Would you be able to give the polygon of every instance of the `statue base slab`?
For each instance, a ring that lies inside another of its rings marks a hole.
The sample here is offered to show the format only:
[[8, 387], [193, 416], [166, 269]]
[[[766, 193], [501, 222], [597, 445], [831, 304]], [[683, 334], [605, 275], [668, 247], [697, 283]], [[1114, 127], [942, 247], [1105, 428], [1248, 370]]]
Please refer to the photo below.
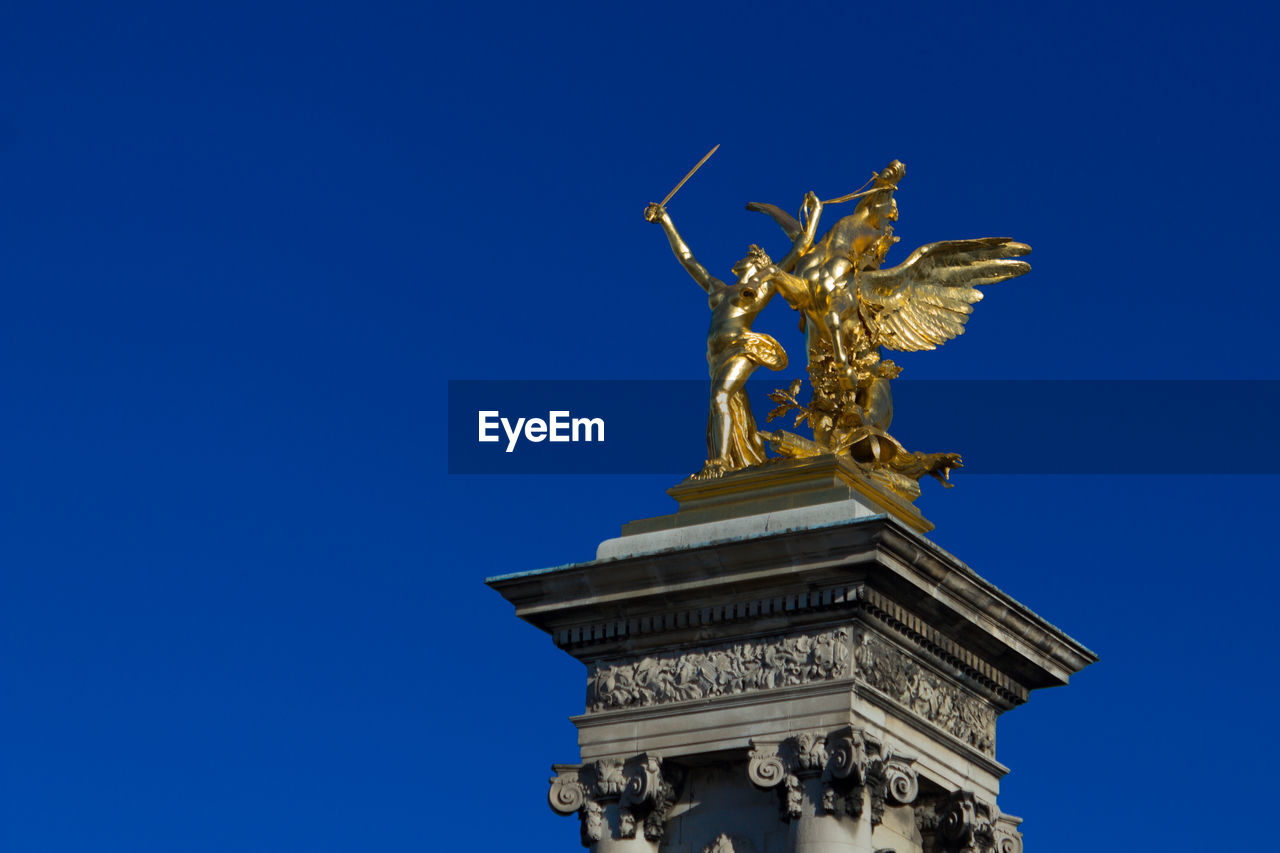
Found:
[[795, 510], [822, 506], [823, 512], [803, 514], [807, 524], [852, 520], [882, 514], [891, 515], [916, 532], [927, 533], [934, 527], [911, 502], [878, 486], [848, 458], [831, 455], [804, 459], [775, 459], [766, 464], [707, 479], [690, 478], [666, 490], [680, 504], [677, 513], [632, 521], [623, 525], [621, 538], [604, 542], [596, 558], [605, 559], [713, 540], [704, 538], [712, 525], [753, 517], [749, 525], [721, 525], [720, 538], [736, 536], [738, 529], [759, 529], [759, 516], [769, 516], [765, 529], [785, 529], [792, 520], [802, 517]]

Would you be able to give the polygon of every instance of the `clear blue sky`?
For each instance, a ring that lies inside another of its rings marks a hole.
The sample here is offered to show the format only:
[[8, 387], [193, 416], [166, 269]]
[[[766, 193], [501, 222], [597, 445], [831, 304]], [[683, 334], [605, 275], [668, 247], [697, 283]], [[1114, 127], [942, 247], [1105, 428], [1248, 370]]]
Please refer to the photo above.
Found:
[[[702, 378], [706, 304], [642, 214], [713, 143], [723, 148], [670, 207], [697, 254], [720, 275], [755, 241], [777, 250], [779, 232], [741, 205], [750, 198], [796, 206], [804, 189], [840, 195], [896, 156], [909, 168], [899, 196], [903, 247], [946, 238], [1007, 234], [1034, 246], [1031, 275], [990, 291], [962, 340], [902, 363], [912, 378], [1279, 378], [1276, 348], [1277, 12], [1260, 4], [627, 4], [77, 4], [13, 4], [0, 17], [0, 400], [0, 523], [5, 809], [0, 840], [7, 851], [340, 851], [484, 848], [479, 832], [507, 832], [526, 851], [574, 850], [578, 828], [545, 807], [547, 765], [577, 757], [569, 714], [582, 710], [583, 672], [480, 583], [485, 576], [585, 559], [626, 520], [669, 512], [668, 477], [448, 477], [444, 395], [447, 379]], [[1176, 459], [1157, 477], [991, 476], [967, 468], [949, 493], [928, 484], [921, 502], [941, 544], [1103, 657], [1068, 688], [1042, 692], [1002, 719], [997, 756], [1010, 767], [1000, 806], [1024, 817], [1029, 850], [1197, 848], [1262, 849], [1273, 842], [1265, 820], [1192, 818], [1238, 807], [1237, 791], [1267, 791], [1274, 760], [1275, 477], [1180, 476]], [[703, 411], [666, 411], [654, 400], [653, 416], [690, 422], [687, 471], [700, 464]], [[1188, 398], [1185, 419], [1275, 417]], [[779, 303], [758, 321], [799, 353], [793, 320]], [[1273, 447], [1213, 445], [1186, 453], [1271, 454]], [[1063, 419], [1088, 409], [1089, 399], [1062, 399]], [[1089, 434], [1101, 453], [1132, 452]]]

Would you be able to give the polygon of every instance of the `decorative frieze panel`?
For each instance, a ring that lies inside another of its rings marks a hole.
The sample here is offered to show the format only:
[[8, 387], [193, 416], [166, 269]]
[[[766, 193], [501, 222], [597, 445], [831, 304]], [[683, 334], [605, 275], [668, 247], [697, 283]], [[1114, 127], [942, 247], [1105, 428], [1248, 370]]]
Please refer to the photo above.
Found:
[[646, 839], [656, 842], [662, 838], [668, 813], [676, 798], [679, 770], [671, 765], [664, 766], [660, 757], [643, 753], [624, 761], [605, 759], [585, 765], [558, 765], [553, 768], [558, 774], [551, 778], [548, 798], [551, 809], [563, 815], [579, 813], [582, 843], [585, 848], [603, 839], [609, 830], [605, 812], [606, 803], [618, 803], [617, 835], [621, 838], [633, 838], [641, 826]]
[[588, 712], [657, 705], [798, 685], [844, 677], [849, 673], [849, 630], [842, 627], [819, 632], [798, 634], [777, 638], [741, 641], [698, 650], [664, 653], [624, 662], [600, 662], [590, 666], [586, 703]]
[[928, 668], [874, 632], [863, 629], [855, 631], [851, 642], [849, 628], [839, 627], [816, 632], [734, 642], [701, 649], [661, 653], [630, 660], [596, 662], [589, 669], [586, 702], [587, 713], [628, 708], [636, 708], [740, 694], [852, 676], [883, 693], [935, 725], [982, 752], [994, 756], [996, 711], [990, 704]]
[[886, 802], [905, 805], [914, 801], [918, 792], [918, 781], [912, 766], [915, 760], [894, 754], [875, 737], [859, 729], [847, 727], [828, 734], [805, 732], [775, 744], [752, 744], [748, 765], [748, 775], [752, 783], [762, 788], [779, 788], [783, 818], [788, 821], [798, 818], [803, 814], [803, 779], [821, 777], [823, 797], [816, 805], [818, 814], [847, 815], [854, 818], [862, 817], [865, 802], [869, 804], [871, 826], [881, 823]]
[[860, 631], [855, 635], [852, 658], [855, 677], [887, 695], [920, 716], [978, 750], [994, 756], [995, 743], [996, 713], [989, 703], [975, 697], [917, 662], [891, 644], [870, 631]]

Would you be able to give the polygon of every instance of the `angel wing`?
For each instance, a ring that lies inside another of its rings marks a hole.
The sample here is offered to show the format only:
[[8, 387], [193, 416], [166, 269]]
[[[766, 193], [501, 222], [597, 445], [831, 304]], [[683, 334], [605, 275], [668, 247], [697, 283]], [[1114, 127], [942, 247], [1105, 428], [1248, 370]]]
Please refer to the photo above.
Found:
[[898, 351], [930, 350], [962, 334], [973, 305], [984, 296], [976, 287], [1004, 281], [1030, 271], [1029, 263], [1009, 258], [1024, 256], [1031, 251], [1030, 246], [1005, 238], [983, 238], [933, 243], [918, 248], [901, 265], [885, 270], [864, 271], [857, 274], [856, 283], [863, 318], [879, 345]]

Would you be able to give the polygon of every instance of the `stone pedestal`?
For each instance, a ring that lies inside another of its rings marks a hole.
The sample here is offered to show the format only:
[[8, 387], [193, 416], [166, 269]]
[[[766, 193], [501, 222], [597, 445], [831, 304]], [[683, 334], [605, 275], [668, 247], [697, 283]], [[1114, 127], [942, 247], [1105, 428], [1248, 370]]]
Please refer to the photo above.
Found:
[[802, 476], [779, 483], [767, 506], [735, 499], [701, 490], [683, 524], [671, 516], [628, 525], [629, 535], [602, 544], [597, 561], [489, 579], [518, 613], [587, 667], [585, 712], [572, 718], [579, 731], [580, 763], [555, 766], [550, 795], [553, 810], [579, 816], [583, 844], [596, 851], [807, 853], [990, 851], [1020, 853], [1019, 819], [1002, 814], [995, 803], [1006, 769], [995, 756], [997, 718], [1038, 688], [1061, 685], [1096, 657], [924, 537], [918, 515], [901, 520], [874, 492], [835, 495], [839, 500], [809, 503], [787, 490], [808, 491]]

